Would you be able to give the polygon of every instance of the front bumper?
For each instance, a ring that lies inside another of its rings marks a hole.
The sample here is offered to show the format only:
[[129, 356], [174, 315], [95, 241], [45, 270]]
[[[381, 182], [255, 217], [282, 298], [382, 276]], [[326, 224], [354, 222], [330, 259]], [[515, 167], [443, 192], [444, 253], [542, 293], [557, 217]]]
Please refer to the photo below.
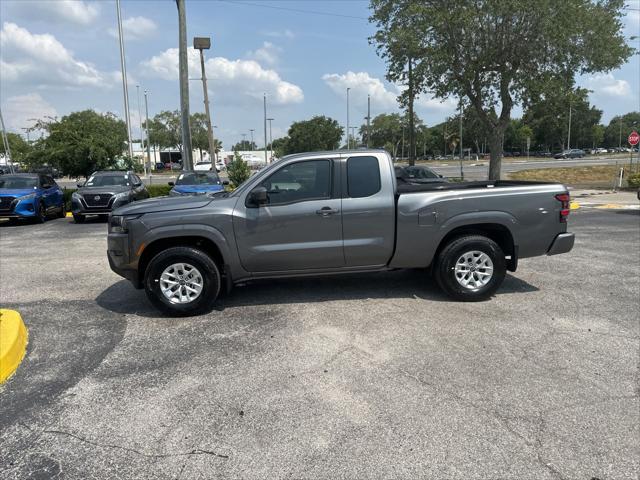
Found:
[[549, 255], [554, 255], [566, 253], [572, 250], [575, 240], [575, 235], [572, 233], [562, 233], [557, 235], [546, 254]]
[[137, 261], [131, 261], [129, 250], [129, 241], [128, 234], [108, 233], [108, 249], [107, 254], [110, 267], [114, 272], [130, 281], [137, 288], [141, 288], [140, 279], [138, 274]]
[[30, 199], [18, 201], [16, 200], [13, 201], [9, 210], [0, 210], [0, 218], [32, 218], [36, 216], [37, 207], [34, 199], [30, 197]]

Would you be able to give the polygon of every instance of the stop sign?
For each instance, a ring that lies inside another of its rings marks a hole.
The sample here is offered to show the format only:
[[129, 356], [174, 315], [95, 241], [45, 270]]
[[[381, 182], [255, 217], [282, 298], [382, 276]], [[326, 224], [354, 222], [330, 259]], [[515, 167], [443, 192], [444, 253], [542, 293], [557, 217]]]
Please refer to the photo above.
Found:
[[640, 136], [637, 131], [633, 131], [629, 136], [628, 139], [628, 143], [633, 146], [637, 145], [640, 141]]

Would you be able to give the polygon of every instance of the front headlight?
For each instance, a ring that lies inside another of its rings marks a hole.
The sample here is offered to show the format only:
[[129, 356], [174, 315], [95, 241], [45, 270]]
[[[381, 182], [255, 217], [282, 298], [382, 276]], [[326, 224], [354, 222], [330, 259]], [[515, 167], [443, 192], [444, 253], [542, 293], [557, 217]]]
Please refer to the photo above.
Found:
[[126, 216], [118, 215], [112, 215], [110, 218], [110, 231], [114, 233], [127, 233], [128, 231], [127, 226], [128, 222], [137, 219], [142, 215], [130, 215]]
[[130, 192], [128, 191], [123, 191], [125, 192], [121, 192], [115, 195], [115, 201], [120, 200], [125, 198], [129, 198]]
[[30, 200], [35, 198], [36, 197], [36, 193], [35, 192], [30, 194], [22, 196], [17, 198], [17, 201]]

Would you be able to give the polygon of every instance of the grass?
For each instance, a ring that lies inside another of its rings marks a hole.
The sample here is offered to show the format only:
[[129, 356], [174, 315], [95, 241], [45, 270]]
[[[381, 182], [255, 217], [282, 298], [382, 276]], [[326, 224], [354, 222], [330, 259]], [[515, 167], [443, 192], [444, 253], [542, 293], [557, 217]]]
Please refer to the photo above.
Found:
[[629, 165], [614, 165], [596, 166], [534, 169], [524, 170], [510, 173], [509, 178], [515, 180], [541, 181], [567, 184], [575, 187], [590, 188], [611, 188], [616, 185], [619, 177], [620, 168], [624, 166], [625, 170], [623, 181], [623, 187], [627, 186], [626, 180], [630, 174], [639, 171], [639, 166], [635, 163], [630, 169]]

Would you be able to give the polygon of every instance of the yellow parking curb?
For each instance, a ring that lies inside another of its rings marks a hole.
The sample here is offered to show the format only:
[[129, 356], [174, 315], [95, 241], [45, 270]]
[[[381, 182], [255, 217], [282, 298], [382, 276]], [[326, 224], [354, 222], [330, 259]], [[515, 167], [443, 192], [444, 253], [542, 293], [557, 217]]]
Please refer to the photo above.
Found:
[[570, 208], [571, 210], [575, 210], [580, 208], [580, 204], [576, 202], [570, 202]]
[[73, 215], [72, 212], [66, 212], [66, 218], [70, 218], [74, 216]]
[[28, 333], [20, 315], [17, 311], [12, 310], [0, 309], [0, 383], [5, 382], [16, 370], [24, 357], [28, 340]]

